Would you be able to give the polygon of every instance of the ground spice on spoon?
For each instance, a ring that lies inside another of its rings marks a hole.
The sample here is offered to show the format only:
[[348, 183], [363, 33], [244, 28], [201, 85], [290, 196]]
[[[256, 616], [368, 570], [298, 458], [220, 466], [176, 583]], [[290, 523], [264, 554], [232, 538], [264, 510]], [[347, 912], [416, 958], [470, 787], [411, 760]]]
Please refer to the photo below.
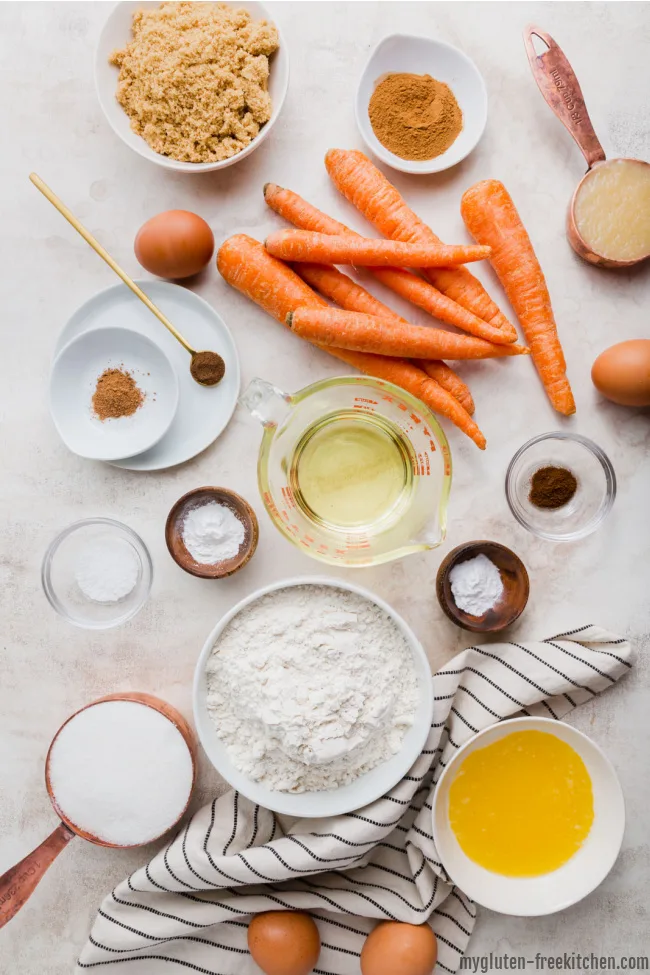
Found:
[[119, 418], [133, 415], [144, 401], [144, 395], [136, 383], [132, 375], [122, 368], [108, 368], [99, 376], [92, 399], [92, 405], [95, 415], [102, 421], [111, 418]]
[[537, 469], [532, 476], [529, 497], [529, 501], [538, 508], [555, 509], [562, 507], [572, 499], [577, 489], [577, 480], [572, 472], [564, 468], [552, 466], [547, 466]]
[[455, 140], [462, 129], [463, 121], [462, 112], [449, 86], [429, 76], [406, 73], [394, 73], [387, 76], [377, 85], [370, 99], [368, 113], [374, 133], [384, 147], [402, 159], [417, 161], [428, 160], [443, 154]]

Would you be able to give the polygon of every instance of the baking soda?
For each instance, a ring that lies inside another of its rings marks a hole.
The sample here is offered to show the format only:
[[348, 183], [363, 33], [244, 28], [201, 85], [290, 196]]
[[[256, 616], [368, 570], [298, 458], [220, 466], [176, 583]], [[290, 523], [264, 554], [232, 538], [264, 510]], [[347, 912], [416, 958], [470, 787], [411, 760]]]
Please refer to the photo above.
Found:
[[78, 586], [87, 599], [101, 603], [116, 602], [130, 594], [138, 582], [140, 574], [140, 562], [135, 550], [126, 540], [117, 538], [105, 538], [94, 542], [79, 556], [75, 569], [75, 578]]
[[245, 527], [229, 506], [212, 501], [190, 509], [183, 522], [182, 531], [183, 541], [187, 550], [195, 561], [201, 564], [210, 565], [233, 558], [237, 555], [245, 538]]
[[193, 766], [190, 751], [181, 733], [169, 719], [151, 707], [133, 701], [110, 701], [93, 705], [81, 711], [63, 726], [52, 746], [48, 764], [50, 784], [57, 804], [67, 819], [81, 829], [106, 842], [124, 846], [144, 844], [160, 836], [172, 827], [183, 813], [192, 788]]

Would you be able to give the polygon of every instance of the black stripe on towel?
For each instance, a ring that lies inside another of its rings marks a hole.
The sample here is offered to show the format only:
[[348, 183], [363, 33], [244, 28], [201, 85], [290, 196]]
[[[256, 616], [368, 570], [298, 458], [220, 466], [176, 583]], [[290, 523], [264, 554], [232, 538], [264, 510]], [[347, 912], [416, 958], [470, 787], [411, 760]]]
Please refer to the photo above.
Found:
[[547, 640], [543, 643], [554, 647], [573, 659], [585, 665], [597, 673], [604, 678], [608, 679], [611, 683], [615, 683], [617, 680], [607, 673], [602, 671], [592, 663], [577, 656], [558, 644], [550, 640]]
[[539, 656], [527, 647], [511, 642], [510, 645], [514, 646], [530, 656], [576, 687], [583, 690], [587, 691], [593, 695], [596, 693], [591, 689], [579, 683], [571, 678], [571, 677], [552, 665], [549, 661], [544, 658]]
[[128, 958], [112, 959], [87, 963], [77, 962], [78, 966], [85, 969], [105, 965], [123, 963], [129, 963], [133, 961], [146, 960], [153, 960], [169, 962], [175, 964], [191, 969], [204, 975], [225, 975], [225, 973], [215, 971], [203, 968], [186, 961], [181, 960], [158, 955], [140, 955], [127, 959]]
[[237, 832], [238, 820], [238, 793], [235, 789], [233, 799], [233, 827], [231, 835], [223, 850], [223, 856], [226, 856], [228, 850], [235, 838]]
[[325, 948], [347, 954], [356, 957], [360, 957], [360, 952], [330, 944], [329, 943], [321, 942], [321, 948]]
[[467, 671], [479, 676], [504, 696], [517, 705], [521, 710], [525, 709], [525, 705], [506, 691], [498, 684], [492, 680], [480, 671], [468, 665]]

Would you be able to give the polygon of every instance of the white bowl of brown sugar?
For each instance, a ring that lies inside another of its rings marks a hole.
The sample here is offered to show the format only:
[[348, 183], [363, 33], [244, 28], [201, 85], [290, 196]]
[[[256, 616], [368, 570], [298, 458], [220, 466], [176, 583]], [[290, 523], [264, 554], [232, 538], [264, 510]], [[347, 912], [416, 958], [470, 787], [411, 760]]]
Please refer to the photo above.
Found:
[[384, 38], [373, 51], [362, 74], [356, 94], [355, 109], [357, 124], [364, 141], [372, 153], [392, 168], [412, 174], [429, 174], [445, 170], [459, 163], [475, 148], [483, 133], [487, 119], [487, 93], [484, 81], [474, 62], [460, 50], [443, 42], [420, 36], [394, 34]]
[[61, 349], [53, 363], [50, 381], [50, 410], [56, 428], [66, 446], [77, 455], [94, 460], [113, 461], [136, 455], [155, 445], [169, 429], [176, 414], [179, 396], [178, 378], [168, 357], [156, 343], [140, 333], [122, 327], [105, 327], [84, 332]]
[[267, 138], [281, 111], [288, 87], [289, 65], [286, 43], [262, 2], [198, 2], [190, 4], [128, 1], [115, 4], [105, 24], [96, 47], [95, 80], [99, 102], [109, 123], [124, 143], [148, 160], [171, 170], [196, 173], [222, 169], [248, 156]]

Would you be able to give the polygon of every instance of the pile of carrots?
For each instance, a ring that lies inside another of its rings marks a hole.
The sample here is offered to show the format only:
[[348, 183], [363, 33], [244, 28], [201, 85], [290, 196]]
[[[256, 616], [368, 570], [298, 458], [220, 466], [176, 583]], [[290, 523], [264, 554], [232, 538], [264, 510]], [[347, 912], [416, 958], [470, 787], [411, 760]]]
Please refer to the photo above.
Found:
[[[552, 404], [561, 414], [576, 411], [544, 277], [527, 234], [504, 186], [494, 179], [478, 183], [464, 194], [460, 212], [477, 245], [445, 245], [411, 210], [396, 189], [362, 152], [330, 149], [325, 158], [326, 169], [339, 190], [387, 239], [367, 239], [325, 214], [293, 192], [270, 183], [264, 186], [265, 203], [296, 228], [271, 234], [263, 244], [241, 233], [226, 240], [217, 254], [217, 266], [224, 279], [297, 334], [356, 369], [406, 389], [434, 411], [448, 418], [483, 450], [487, 441], [472, 417], [475, 408], [469, 388], [442, 359], [474, 359], [531, 354]], [[365, 267], [385, 286], [457, 331], [412, 325], [333, 265]], [[529, 348], [518, 344], [516, 328], [507, 320], [465, 264], [489, 258], [520, 321]]]

